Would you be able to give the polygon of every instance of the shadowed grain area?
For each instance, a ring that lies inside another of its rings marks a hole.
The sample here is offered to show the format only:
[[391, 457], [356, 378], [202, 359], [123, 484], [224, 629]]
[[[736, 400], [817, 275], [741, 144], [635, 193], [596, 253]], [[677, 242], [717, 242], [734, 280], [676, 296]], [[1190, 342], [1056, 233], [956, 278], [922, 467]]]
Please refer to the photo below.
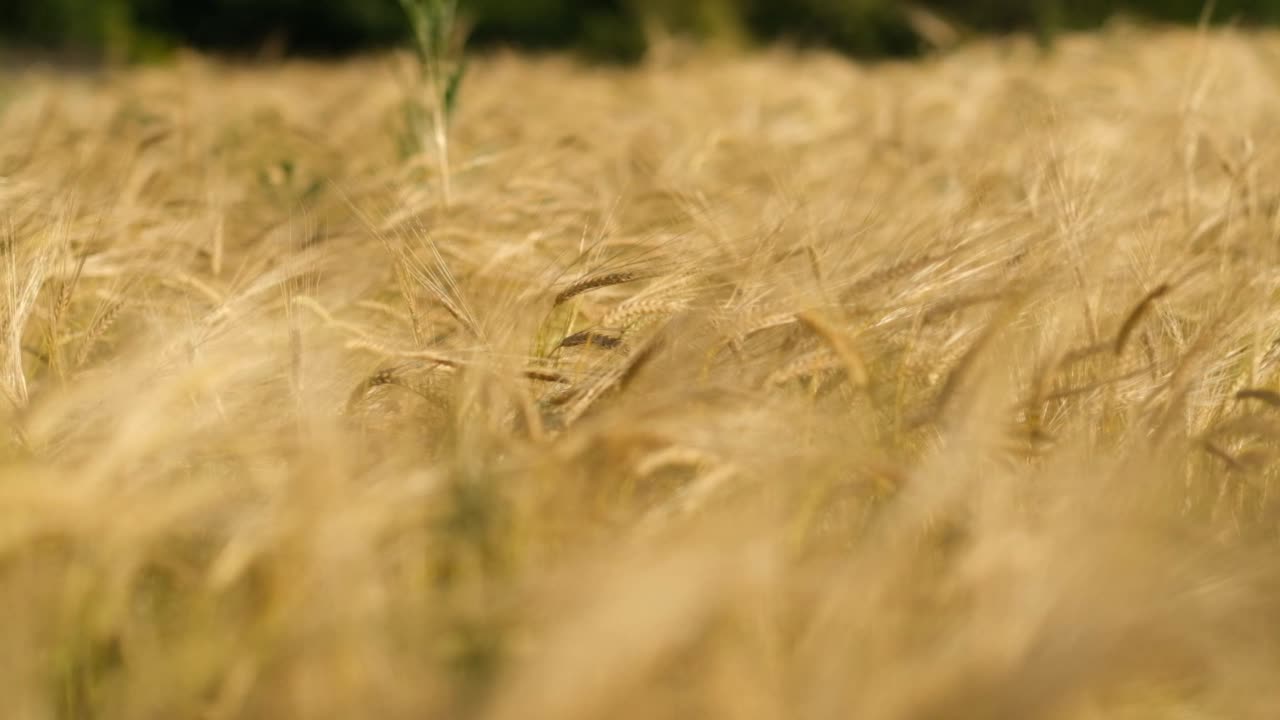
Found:
[[76, 75], [34, 70], [0, 77], [0, 691], [9, 718], [233, 718], [752, 719], [1275, 718], [1280, 707], [1280, 509], [1276, 497], [1280, 428], [1280, 35], [1117, 30], [1066, 40], [1049, 56], [1022, 39], [981, 44], [910, 64], [857, 65], [827, 55], [776, 52], [735, 58], [661, 51], [638, 69], [586, 68], [561, 59], [496, 55], [474, 61], [451, 123], [449, 203], [433, 156], [406, 134], [404, 57], [250, 68], [186, 57], [171, 67]]

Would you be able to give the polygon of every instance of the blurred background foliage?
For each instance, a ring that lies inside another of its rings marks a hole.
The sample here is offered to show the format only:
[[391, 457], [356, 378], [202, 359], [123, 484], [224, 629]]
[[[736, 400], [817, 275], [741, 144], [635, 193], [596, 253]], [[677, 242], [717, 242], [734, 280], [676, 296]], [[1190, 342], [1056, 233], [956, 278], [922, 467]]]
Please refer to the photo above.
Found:
[[[833, 47], [860, 56], [909, 55], [927, 47], [931, 27], [968, 33], [1030, 30], [1047, 39], [1057, 32], [1098, 26], [1116, 13], [1162, 21], [1195, 22], [1204, 11], [1205, 0], [779, 0], [461, 0], [471, 24], [471, 41], [479, 46], [509, 45], [527, 48], [573, 48], [599, 58], [632, 59], [641, 56], [654, 28], [720, 42], [739, 44], [780, 40]], [[243, 53], [268, 51], [304, 54], [334, 54], [362, 50], [404, 41], [408, 29], [397, 0], [0, 0], [0, 43], [10, 48], [37, 49], [115, 59], [148, 59], [180, 46]], [[1213, 15], [1216, 20], [1261, 23], [1280, 22], [1280, 0], [1217, 0]]]

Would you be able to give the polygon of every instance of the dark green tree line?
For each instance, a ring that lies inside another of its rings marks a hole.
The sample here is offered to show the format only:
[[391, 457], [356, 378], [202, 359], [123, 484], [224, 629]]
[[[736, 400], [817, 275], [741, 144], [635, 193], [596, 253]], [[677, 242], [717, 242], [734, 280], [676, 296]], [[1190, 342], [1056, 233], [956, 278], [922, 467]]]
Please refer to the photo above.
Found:
[[[530, 48], [578, 48], [600, 57], [634, 58], [644, 50], [645, 28], [657, 24], [702, 37], [725, 35], [737, 40], [768, 41], [780, 39], [830, 46], [859, 55], [904, 55], [919, 51], [922, 44], [907, 8], [922, 6], [962, 28], [976, 32], [1031, 30], [1048, 36], [1062, 30], [1095, 27], [1117, 12], [1162, 21], [1195, 22], [1204, 10], [1206, 0], [918, 0], [913, 4], [892, 0], [463, 0], [476, 45], [507, 44]], [[0, 40], [4, 45], [138, 56], [167, 47], [184, 46], [249, 53], [268, 44], [307, 54], [339, 53], [403, 42], [409, 30], [396, 0], [0, 0]], [[1214, 12], [1215, 19], [1267, 24], [1280, 21], [1280, 0], [1217, 0]]]

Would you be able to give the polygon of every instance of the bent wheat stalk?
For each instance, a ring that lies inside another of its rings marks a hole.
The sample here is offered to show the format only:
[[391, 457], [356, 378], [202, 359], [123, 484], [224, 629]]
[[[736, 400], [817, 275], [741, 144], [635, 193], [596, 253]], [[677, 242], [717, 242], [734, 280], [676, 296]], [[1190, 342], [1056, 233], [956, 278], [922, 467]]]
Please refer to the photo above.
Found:
[[1168, 293], [1173, 287], [1168, 283], [1162, 283], [1145, 296], [1141, 300], [1129, 313], [1116, 336], [1114, 347], [1114, 353], [1118, 355], [1122, 354], [1130, 337], [1140, 322], [1150, 310], [1154, 302]]

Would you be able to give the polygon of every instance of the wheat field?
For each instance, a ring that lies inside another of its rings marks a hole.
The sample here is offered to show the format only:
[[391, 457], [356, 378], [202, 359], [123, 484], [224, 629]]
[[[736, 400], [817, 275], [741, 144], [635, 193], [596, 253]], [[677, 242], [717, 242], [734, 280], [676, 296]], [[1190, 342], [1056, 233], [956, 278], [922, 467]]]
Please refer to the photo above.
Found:
[[910, 63], [856, 64], [834, 56], [778, 50], [728, 56], [665, 45], [639, 68], [588, 67], [562, 57], [476, 57], [449, 130], [449, 203], [435, 156], [406, 131], [406, 57], [256, 66], [183, 56], [170, 66], [87, 72], [34, 68], [0, 75], [0, 423], [0, 695], [5, 719], [226, 718], [758, 719], [1273, 718], [1280, 715], [1280, 103], [1280, 34], [1112, 29], [1041, 52], [1027, 39], [988, 40]]

